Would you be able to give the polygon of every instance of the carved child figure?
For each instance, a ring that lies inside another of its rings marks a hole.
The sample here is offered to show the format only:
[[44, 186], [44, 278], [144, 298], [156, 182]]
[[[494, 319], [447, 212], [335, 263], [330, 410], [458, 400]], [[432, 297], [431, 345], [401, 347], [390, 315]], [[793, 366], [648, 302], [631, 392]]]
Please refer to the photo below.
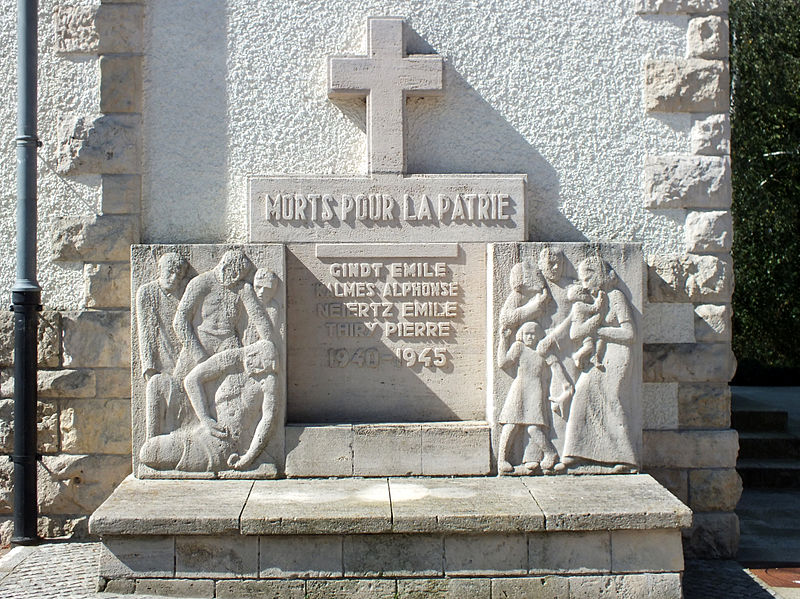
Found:
[[572, 355], [573, 362], [578, 370], [583, 370], [588, 360], [596, 367], [603, 371], [603, 359], [605, 351], [605, 341], [596, 335], [596, 331], [599, 327], [601, 322], [601, 314], [607, 303], [607, 298], [605, 292], [601, 290], [593, 292], [578, 283], [569, 286], [567, 295], [572, 304], [567, 320], [570, 324], [570, 338], [577, 342], [581, 342], [580, 346]]
[[535, 322], [526, 322], [520, 327], [515, 341], [505, 355], [499, 357], [500, 367], [505, 368], [517, 364], [517, 373], [509, 391], [498, 419], [502, 427], [499, 445], [498, 460], [498, 469], [500, 473], [511, 473], [514, 469], [508, 458], [510, 446], [519, 428], [527, 426], [530, 437], [530, 445], [526, 451], [529, 460], [523, 464], [527, 473], [534, 473], [540, 466], [543, 472], [550, 472], [558, 461], [558, 454], [550, 439], [550, 407], [548, 399], [550, 383], [550, 369], [543, 355], [535, 348], [544, 335], [542, 327]]
[[503, 361], [518, 328], [523, 323], [538, 317], [550, 298], [550, 294], [545, 285], [540, 273], [524, 263], [517, 263], [512, 267], [509, 277], [511, 291], [505, 301], [499, 316], [500, 329], [498, 353], [498, 360]]

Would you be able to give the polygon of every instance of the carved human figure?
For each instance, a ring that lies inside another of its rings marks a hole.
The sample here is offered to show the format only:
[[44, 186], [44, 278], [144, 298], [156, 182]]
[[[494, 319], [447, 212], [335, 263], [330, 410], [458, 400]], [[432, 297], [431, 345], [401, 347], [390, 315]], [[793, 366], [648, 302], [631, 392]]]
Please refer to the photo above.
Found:
[[558, 460], [558, 454], [550, 439], [550, 406], [548, 401], [550, 378], [550, 370], [543, 355], [535, 348], [544, 335], [543, 329], [537, 322], [528, 321], [521, 326], [516, 336], [516, 340], [505, 355], [501, 357], [500, 366], [504, 369], [516, 364], [517, 372], [503, 405], [498, 421], [502, 426], [498, 454], [498, 470], [502, 473], [510, 473], [514, 469], [508, 458], [509, 446], [519, 428], [527, 426], [530, 440], [526, 453], [528, 461], [523, 464], [526, 471], [531, 474], [540, 467], [545, 472], [550, 472]]
[[[278, 380], [279, 358], [275, 344], [262, 340], [245, 347], [223, 350], [193, 368], [185, 378], [185, 387], [196, 418], [194, 425], [148, 439], [141, 447], [140, 458], [145, 465], [162, 470], [174, 469], [191, 472], [214, 472], [227, 469], [242, 470], [248, 469], [264, 450], [274, 429], [274, 418], [280, 395]], [[207, 391], [209, 387], [215, 387], [211, 402]]]
[[539, 317], [551, 297], [545, 285], [540, 273], [525, 263], [519, 262], [510, 269], [509, 282], [511, 290], [502, 307], [499, 316], [499, 337], [498, 358], [506, 355], [521, 324]]
[[[280, 309], [276, 297], [280, 282], [279, 278], [275, 272], [266, 268], [261, 268], [255, 271], [253, 279], [253, 288], [256, 297], [265, 313], [269, 323], [273, 337], [271, 340], [277, 344], [280, 340], [282, 323], [280, 316]], [[249, 326], [245, 336], [245, 344], [251, 343], [259, 339], [260, 335], [255, 326]]]
[[628, 298], [617, 285], [617, 277], [610, 265], [598, 256], [586, 258], [578, 265], [579, 281], [585, 290], [596, 299], [604, 291], [608, 300], [598, 314], [571, 323], [569, 336], [579, 341], [594, 336], [606, 343], [600, 364], [586, 363], [576, 382], [564, 438], [561, 463], [566, 467], [586, 462], [612, 466], [615, 472], [631, 472], [637, 469], [637, 461], [633, 436], [625, 406], [623, 394], [632, 375], [632, 345], [636, 337], [634, 314]]
[[579, 347], [572, 355], [572, 360], [577, 370], [582, 371], [588, 359], [595, 367], [603, 370], [602, 360], [605, 350], [605, 340], [597, 336], [596, 332], [600, 325], [600, 313], [605, 307], [607, 299], [604, 290], [590, 290], [577, 283], [568, 288], [568, 298], [572, 303], [569, 315], [567, 320], [570, 326], [570, 337]]

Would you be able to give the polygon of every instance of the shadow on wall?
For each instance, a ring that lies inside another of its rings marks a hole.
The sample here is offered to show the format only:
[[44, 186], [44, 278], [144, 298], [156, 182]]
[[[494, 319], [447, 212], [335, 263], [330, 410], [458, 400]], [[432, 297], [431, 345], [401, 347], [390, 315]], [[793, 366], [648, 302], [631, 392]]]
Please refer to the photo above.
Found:
[[[585, 237], [560, 211], [560, 184], [557, 172], [528, 141], [459, 74], [450, 62], [444, 59], [444, 91], [443, 95], [411, 98], [407, 101], [406, 147], [408, 172], [417, 174], [490, 173], [504, 174], [517, 173], [526, 174], [528, 179], [526, 190], [530, 241], [587, 241]], [[366, 102], [362, 99], [335, 100], [334, 105], [362, 131], [366, 132]], [[409, 27], [407, 31], [407, 54], [436, 54], [436, 50]]]

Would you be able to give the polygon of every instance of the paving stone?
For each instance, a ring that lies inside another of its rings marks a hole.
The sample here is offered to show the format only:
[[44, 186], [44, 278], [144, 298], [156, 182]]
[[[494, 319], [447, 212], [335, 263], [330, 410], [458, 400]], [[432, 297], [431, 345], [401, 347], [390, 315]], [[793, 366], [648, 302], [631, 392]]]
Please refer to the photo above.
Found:
[[730, 468], [735, 466], [738, 449], [738, 433], [734, 430], [691, 430], [687, 431], [643, 431], [643, 463], [646, 468], [658, 467], [675, 468]]
[[258, 538], [254, 536], [237, 535], [222, 536], [184, 535], [175, 537], [175, 569], [177, 577], [188, 578], [256, 578], [258, 574]]
[[729, 74], [727, 61], [717, 60], [707, 60], [696, 58], [674, 58], [672, 59], [650, 59], [645, 62], [644, 71], [644, 105], [647, 112], [723, 112], [729, 109]]
[[79, 399], [75, 400], [60, 400], [60, 422], [61, 448], [65, 453], [80, 454], [89, 454], [94, 453], [130, 455], [131, 450], [130, 401], [126, 399]]
[[690, 211], [687, 215], [685, 226], [686, 251], [699, 253], [724, 252], [730, 252], [733, 238], [733, 227], [731, 211], [724, 210], [722, 211]]
[[655, 572], [674, 572], [683, 570], [683, 551], [681, 539], [681, 532], [677, 530], [620, 531], [611, 531], [611, 568], [614, 573]]
[[609, 531], [600, 532], [577, 532], [533, 533], [528, 535], [528, 568], [530, 574], [581, 574], [611, 571], [611, 539]]
[[436, 535], [410, 534], [368, 535], [348, 535], [344, 537], [343, 552], [344, 576], [349, 577], [427, 577], [444, 575], [444, 548], [443, 537]]
[[716, 14], [727, 13], [729, 8], [729, 0], [636, 0], [635, 9], [638, 14], [681, 14], [712, 13]]
[[216, 582], [216, 599], [302, 599], [306, 598], [304, 581], [296, 580], [221, 580]]
[[382, 425], [367, 424], [353, 426], [353, 475], [358, 476], [401, 476], [422, 474], [422, 433], [421, 426], [412, 424]]
[[691, 343], [695, 342], [694, 329], [694, 317], [691, 304], [679, 303], [646, 303], [642, 321], [643, 329], [643, 343]]
[[736, 367], [736, 361], [729, 343], [697, 343], [693, 344], [645, 344], [643, 355], [643, 374], [645, 382], [727, 382], [732, 378]]
[[100, 546], [99, 567], [99, 575], [108, 579], [121, 578], [154, 577], [173, 577], [175, 573], [175, 537], [151, 535], [146, 537], [131, 536], [127, 537], [104, 537]]
[[694, 513], [693, 526], [683, 532], [685, 556], [691, 558], [700, 556], [715, 559], [729, 559], [734, 557], [739, 543], [739, 520], [736, 513]]
[[63, 318], [64, 334], [64, 365], [71, 367], [114, 367], [121, 368], [128, 367], [130, 363], [130, 313], [126, 311], [86, 311], [77, 313], [66, 313]]
[[643, 425], [644, 430], [663, 429], [674, 429], [678, 427], [678, 383], [644, 383], [642, 387]]
[[102, 214], [127, 214], [140, 212], [141, 198], [141, 175], [121, 175], [103, 174], [102, 179]]
[[215, 581], [209, 579], [205, 580], [201, 579], [136, 579], [136, 594], [166, 595], [172, 597], [197, 598], [209, 598], [214, 597], [215, 587]]
[[445, 576], [523, 575], [527, 573], [527, 542], [525, 534], [491, 534], [485, 533], [481, 535], [449, 535], [444, 537]]
[[568, 577], [547, 576], [545, 577], [519, 578], [495, 578], [491, 580], [492, 599], [565, 599], [569, 593], [569, 581]]
[[691, 57], [710, 59], [729, 57], [729, 28], [727, 19], [720, 16], [705, 16], [690, 19], [687, 31], [687, 55]]
[[731, 391], [727, 383], [680, 383], [678, 389], [678, 411], [680, 428], [730, 428], [731, 418]]
[[622, 475], [584, 476], [566, 475], [554, 477], [525, 477], [524, 482], [543, 511], [548, 531], [606, 530], [628, 529], [681, 528], [691, 524], [691, 511], [648, 475]]
[[338, 535], [270, 535], [259, 537], [259, 578], [334, 578], [343, 576], [342, 537]]
[[239, 531], [239, 519], [254, 481], [242, 480], [169, 480], [137, 479], [129, 477], [114, 490], [113, 495], [91, 516], [90, 531], [98, 535], [137, 535], [160, 534], [217, 535]]
[[397, 599], [490, 599], [491, 593], [491, 580], [483, 578], [465, 579], [398, 579], [397, 584]]
[[694, 321], [695, 329], [695, 337], [698, 342], [730, 342], [732, 338], [732, 310], [730, 304], [704, 304], [695, 306], [695, 317]]
[[392, 508], [392, 531], [397, 532], [480, 532], [486, 530], [497, 532], [513, 532], [544, 529], [544, 516], [529, 492], [519, 479], [514, 477], [454, 479], [443, 480], [431, 479], [389, 479]]
[[352, 445], [353, 433], [351, 425], [333, 425], [331, 426], [287, 426], [285, 435], [286, 459], [285, 469], [287, 477], [353, 476], [353, 450]]
[[101, 81], [100, 86], [100, 110], [105, 113], [137, 113], [142, 111], [142, 58], [138, 56], [101, 56], [100, 63]]
[[129, 259], [130, 245], [138, 241], [138, 217], [126, 215], [101, 215], [99, 216], [71, 216], [57, 217], [53, 220], [50, 244], [52, 259], [58, 261], [71, 261], [76, 262], [105, 260], [116, 261], [125, 261]]
[[689, 471], [689, 505], [695, 512], [733, 512], [742, 494], [742, 479], [734, 468], [726, 469], [698, 469]]
[[667, 155], [665, 156], [648, 156], [645, 160], [643, 170], [644, 202], [647, 209], [701, 208], [708, 209], [729, 209], [731, 205], [731, 171], [729, 158], [713, 156]]
[[689, 254], [681, 256], [649, 256], [648, 289], [650, 302], [693, 302], [697, 303], [716, 302], [730, 302], [733, 285], [733, 268], [730, 256], [724, 255], [701, 255]]
[[306, 599], [396, 599], [396, 582], [392, 580], [309, 580], [306, 584]]
[[351, 479], [307, 480], [286, 480], [256, 481], [241, 517], [241, 529], [243, 534], [316, 534], [375, 533], [391, 531], [391, 511], [387, 479]]
[[487, 475], [491, 469], [491, 447], [489, 426], [481, 423], [454, 422], [456, 423], [432, 423], [422, 427], [422, 474], [427, 476]]
[[704, 155], [730, 155], [730, 120], [727, 113], [720, 114], [700, 115], [693, 123], [691, 131], [691, 143], [692, 153]]
[[130, 308], [130, 263], [110, 263], [96, 264], [88, 263], [84, 265], [85, 295], [86, 306], [90, 308]]

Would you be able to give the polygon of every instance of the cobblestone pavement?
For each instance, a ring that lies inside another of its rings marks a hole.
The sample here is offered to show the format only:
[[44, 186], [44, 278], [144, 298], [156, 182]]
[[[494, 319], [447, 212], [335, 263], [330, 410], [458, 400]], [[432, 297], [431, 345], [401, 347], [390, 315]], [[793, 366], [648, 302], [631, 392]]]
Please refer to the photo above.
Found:
[[[62, 542], [44, 544], [37, 547], [17, 547], [0, 559], [0, 599], [131, 599], [130, 595], [95, 593], [97, 569], [98, 542]], [[684, 581], [685, 599], [767, 599], [789, 597], [781, 593], [782, 589], [770, 589], [755, 579], [737, 563], [732, 561], [687, 560]], [[148, 599], [140, 594], [137, 598]]]

